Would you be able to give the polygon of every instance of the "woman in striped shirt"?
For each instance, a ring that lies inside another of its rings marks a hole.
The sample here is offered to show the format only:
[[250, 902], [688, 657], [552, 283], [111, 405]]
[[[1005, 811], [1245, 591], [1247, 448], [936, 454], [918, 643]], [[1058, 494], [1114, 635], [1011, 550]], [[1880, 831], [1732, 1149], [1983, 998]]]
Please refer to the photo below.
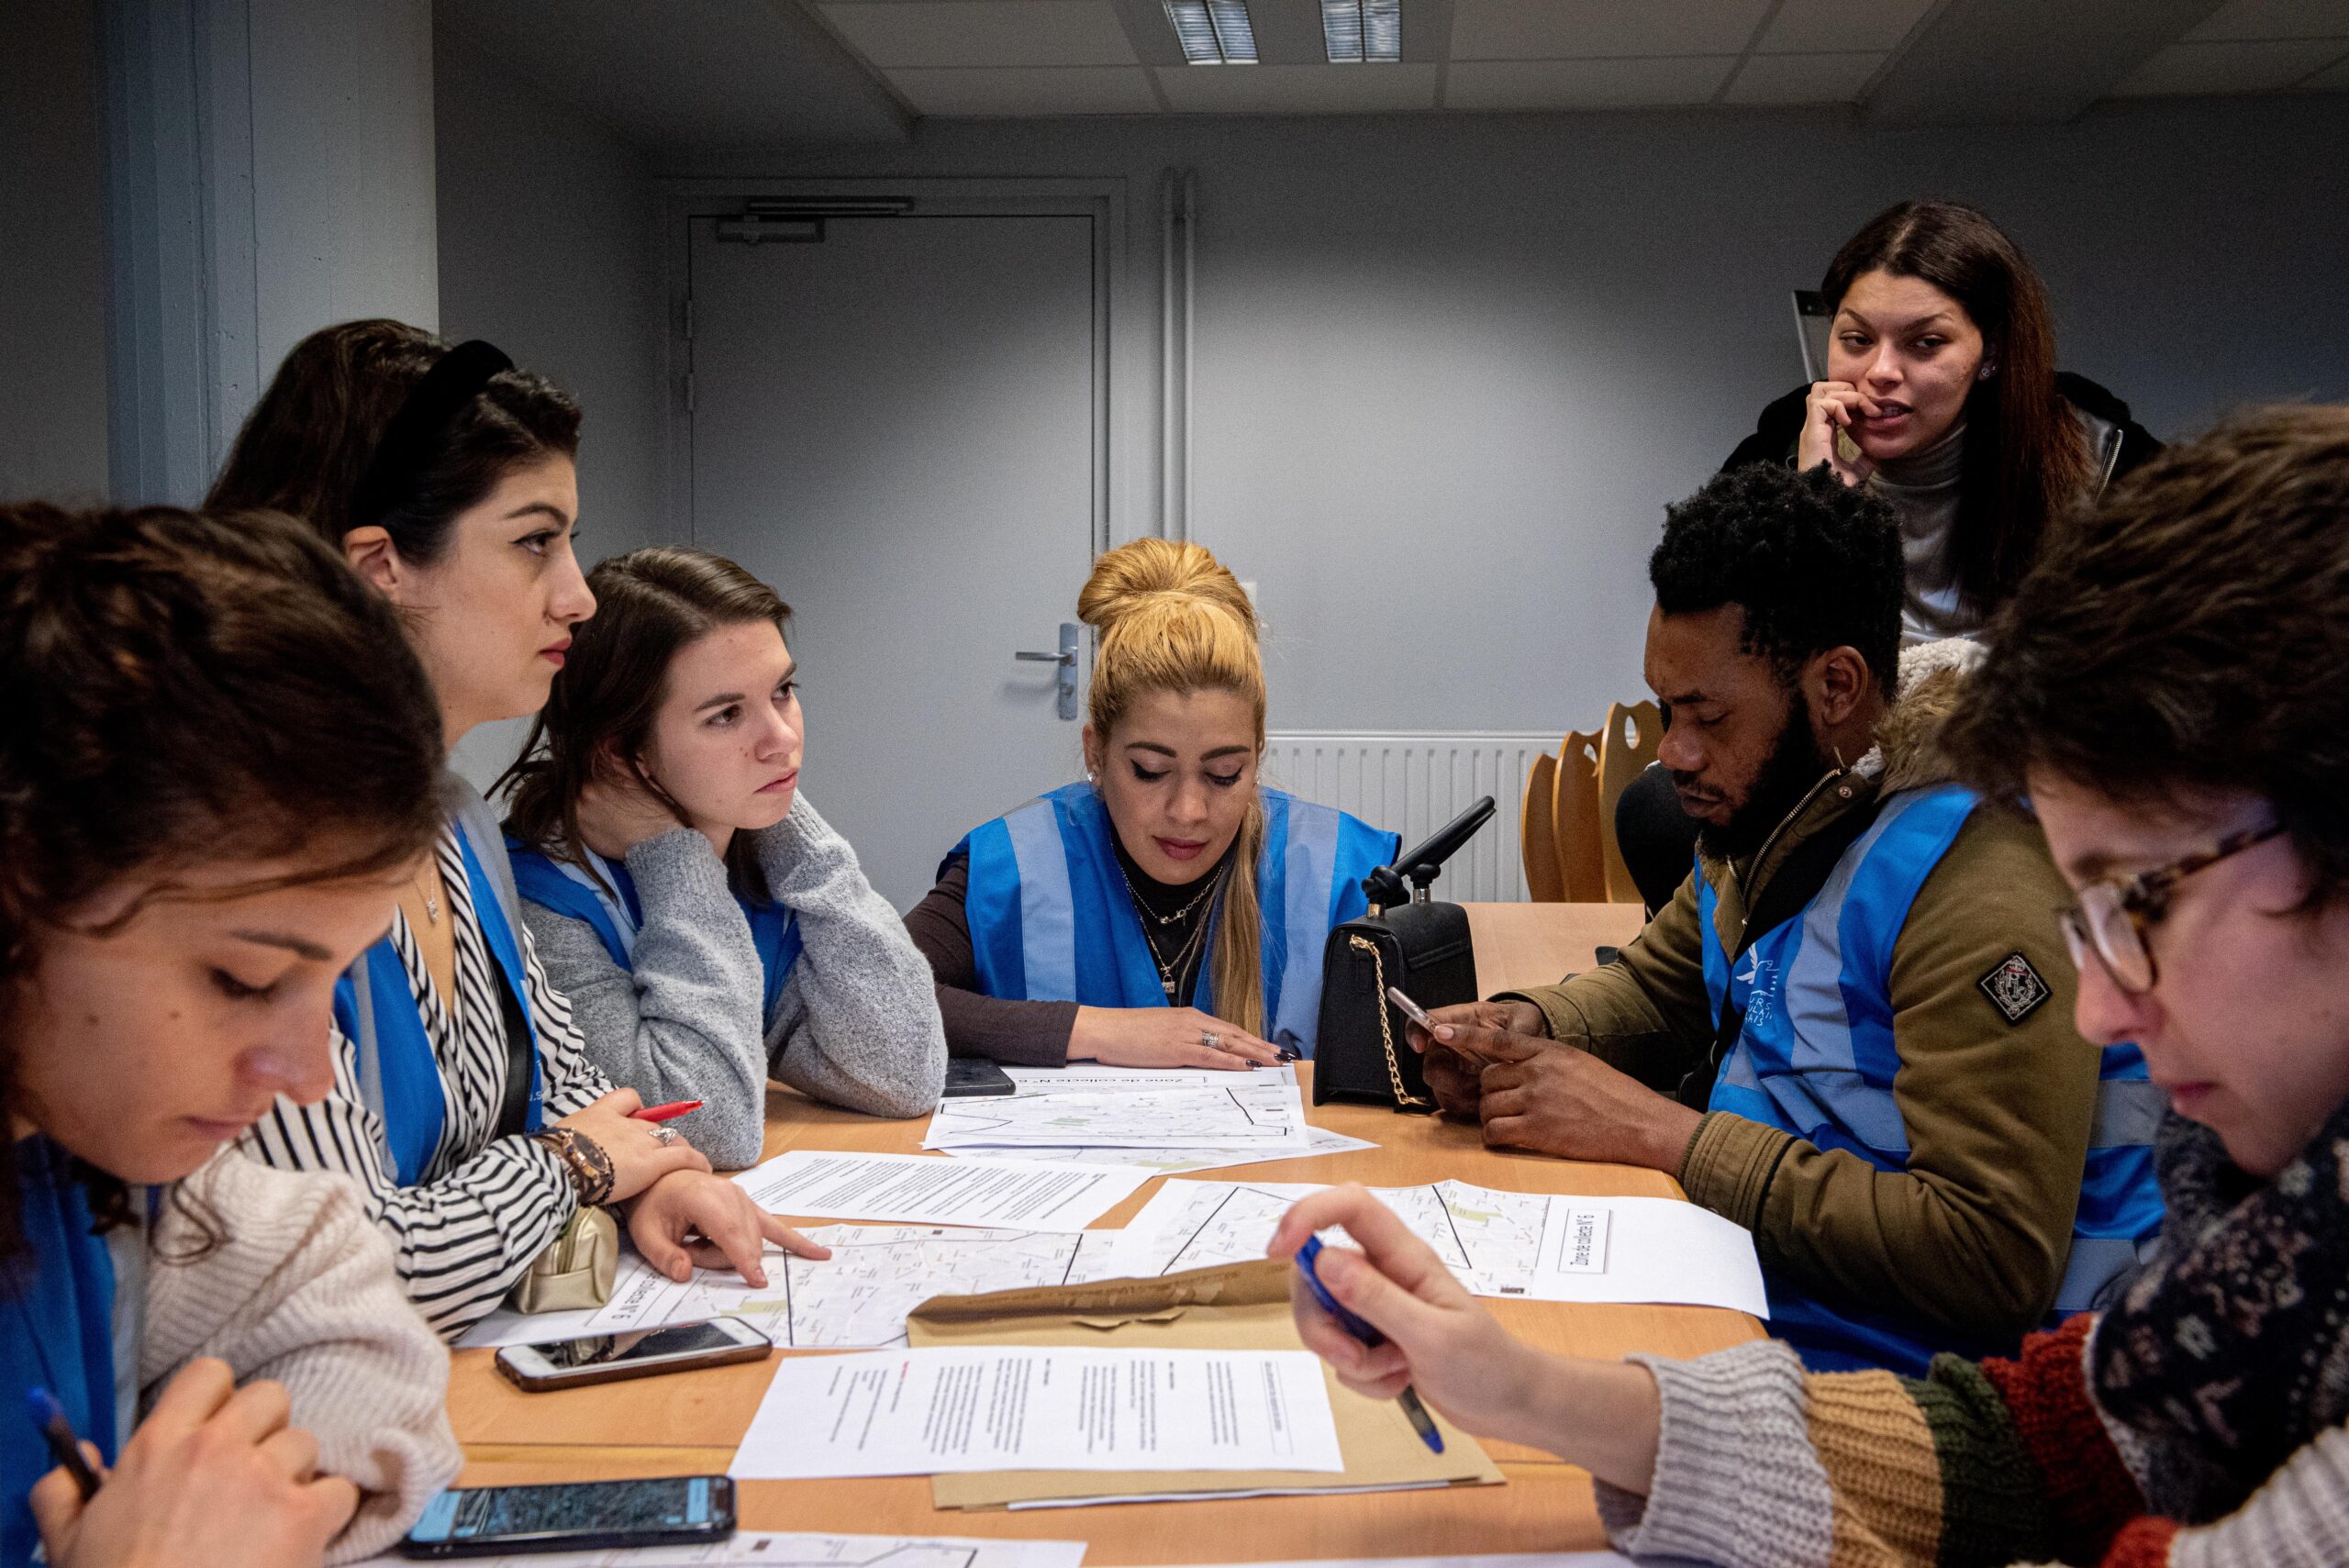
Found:
[[1613, 1364], [1554, 1357], [1517, 1341], [1450, 1276], [1433, 1252], [1358, 1186], [1309, 1196], [1286, 1215], [1269, 1250], [1287, 1257], [1322, 1227], [1341, 1223], [1366, 1251], [1322, 1253], [1319, 1274], [1338, 1302], [1385, 1334], [1365, 1348], [1300, 1294], [1299, 1331], [1352, 1387], [1391, 1397], [1408, 1385], [1467, 1429], [1535, 1444], [1589, 1470], [1614, 1543], [1631, 1556], [1738, 1565], [2087, 1563], [2112, 1568], [2271, 1568], [2349, 1562], [2349, 1025], [2340, 981], [2349, 968], [2349, 407], [2269, 410], [2156, 459], [2068, 529], [1993, 621], [1987, 658], [1943, 740], [1983, 785], [2032, 810], [2077, 901], [2059, 916], [2081, 975], [2075, 1019], [2090, 1042], [2135, 1041], [2172, 1104], [2156, 1145], [2166, 1210], [2157, 1255], [2109, 1307], [2029, 1339], [2013, 1360], [1939, 1356], [1921, 1380], [1882, 1372], [1809, 1375], [1787, 1346], [1762, 1340], [1687, 1362], [1644, 1355]]
[[[492, 1309], [584, 1205], [621, 1204], [631, 1240], [652, 1264], [681, 1279], [694, 1263], [733, 1267], [761, 1284], [763, 1241], [807, 1249], [673, 1130], [633, 1119], [638, 1095], [615, 1088], [585, 1058], [565, 1001], [548, 985], [520, 917], [503, 841], [480, 795], [450, 775], [447, 818], [430, 861], [403, 893], [390, 929], [338, 986], [336, 1088], [308, 1107], [283, 1100], [246, 1138], [247, 1150], [272, 1165], [347, 1172], [362, 1184], [418, 1308], [451, 1338]], [[562, 393], [478, 341], [450, 348], [413, 327], [375, 319], [323, 329], [295, 346], [242, 429], [209, 499], [214, 506], [269, 506], [306, 517], [396, 607], [434, 690], [450, 747], [479, 725], [535, 712], [593, 600], [572, 552], [578, 407]]]

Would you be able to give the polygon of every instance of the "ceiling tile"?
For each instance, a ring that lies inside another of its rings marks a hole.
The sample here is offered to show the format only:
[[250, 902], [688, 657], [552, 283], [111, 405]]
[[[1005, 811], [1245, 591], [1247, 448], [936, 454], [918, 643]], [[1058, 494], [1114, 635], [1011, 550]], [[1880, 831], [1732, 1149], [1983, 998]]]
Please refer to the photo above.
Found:
[[1758, 53], [1843, 53], [1860, 51], [1888, 51], [1898, 47], [1932, 6], [1933, 0], [1786, 0], [1756, 46]]
[[1435, 64], [1323, 65], [1171, 66], [1156, 71], [1158, 83], [1171, 108], [1178, 112], [1212, 112], [1264, 115], [1414, 111], [1434, 108], [1439, 69]]
[[2271, 92], [2289, 87], [2340, 57], [2343, 46], [2333, 39], [2174, 44], [2161, 50], [2111, 90], [2115, 97]]
[[841, 36], [878, 69], [1130, 65], [1140, 63], [1108, 0], [903, 0], [899, 3], [826, 4], [820, 9]]
[[1735, 56], [1592, 61], [1458, 62], [1450, 67], [1444, 91], [1444, 107], [1469, 110], [1581, 110], [1688, 105], [1710, 102], [1736, 61]]
[[1743, 105], [1812, 105], [1853, 102], [1889, 54], [1874, 51], [1854, 53], [1757, 55], [1748, 58], [1723, 95], [1723, 102]]
[[1733, 55], [1742, 52], [1768, 6], [1768, 0], [1454, 0], [1451, 58], [1456, 61], [1508, 61], [1643, 56]]
[[2314, 38], [2349, 38], [2349, 0], [2232, 0], [2183, 36], [2182, 41], [2192, 42], [2229, 40]]
[[1077, 68], [916, 69], [889, 72], [888, 79], [921, 115], [949, 117], [1028, 117], [1063, 116], [1150, 114], [1159, 111], [1145, 68]]

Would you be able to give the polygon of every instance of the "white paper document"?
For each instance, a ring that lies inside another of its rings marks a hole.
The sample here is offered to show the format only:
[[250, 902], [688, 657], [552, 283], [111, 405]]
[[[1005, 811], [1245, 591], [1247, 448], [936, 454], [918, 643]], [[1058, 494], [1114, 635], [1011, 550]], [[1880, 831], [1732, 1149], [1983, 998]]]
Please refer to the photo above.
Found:
[[1015, 1095], [961, 1098], [943, 1102], [933, 1115], [923, 1146], [934, 1149], [977, 1146], [997, 1148], [1086, 1146], [1146, 1149], [1210, 1149], [1244, 1151], [1261, 1158], [1301, 1156], [1309, 1151], [1308, 1129], [1293, 1067], [1240, 1073], [1092, 1070], [1030, 1071], [1018, 1079]]
[[[1448, 1181], [1423, 1186], [1369, 1189], [1436, 1251], [1471, 1293], [1526, 1299], [1716, 1306], [1767, 1318], [1766, 1297], [1750, 1233], [1718, 1215], [1679, 1200], [1647, 1197], [1594, 1197], [1515, 1193]], [[1318, 1184], [1169, 1181], [1122, 1231], [1116, 1262], [1119, 1273], [1148, 1277], [1261, 1257], [1282, 1213]]]
[[657, 1272], [632, 1251], [622, 1253], [610, 1301], [590, 1314], [584, 1334], [611, 1334], [727, 1317], [740, 1318], [785, 1348], [874, 1348], [905, 1344], [907, 1314], [932, 1296], [1085, 1283], [1113, 1276], [1118, 1231], [1045, 1232], [945, 1227], [837, 1225], [808, 1229], [806, 1237], [832, 1250], [829, 1260], [802, 1259], [770, 1245], [764, 1256], [768, 1284], [754, 1288], [731, 1270], [702, 1269], [683, 1284]]
[[1294, 1470], [1337, 1473], [1344, 1466], [1319, 1362], [1310, 1352], [1046, 1347], [963, 1347], [802, 1357], [783, 1361], [729, 1471], [738, 1480], [792, 1479], [1005, 1471]]
[[[739, 1530], [725, 1540], [698, 1545], [628, 1548], [477, 1557], [467, 1560], [477, 1568], [1080, 1568], [1085, 1542], [956, 1538], [830, 1535]], [[386, 1554], [357, 1568], [405, 1568], [414, 1560]]]
[[[1581, 1551], [1575, 1552], [1445, 1556], [1408, 1556], [1358, 1560], [1308, 1560], [1249, 1564], [1249, 1568], [1635, 1568], [1632, 1560], [1611, 1551]], [[1219, 1568], [1210, 1564], [1190, 1564], [1184, 1568]]]
[[1081, 1230], [1130, 1194], [1152, 1174], [1131, 1167], [1044, 1163], [1021, 1160], [956, 1161], [916, 1155], [863, 1154], [797, 1149], [732, 1177], [765, 1209], [785, 1215], [903, 1223], [1064, 1231]]
[[985, 1158], [1011, 1154], [1031, 1162], [1134, 1165], [1154, 1175], [1179, 1174], [1279, 1160], [1337, 1154], [1377, 1148], [1376, 1143], [1313, 1126], [1307, 1127], [1308, 1145], [1302, 1155], [1286, 1148], [1252, 1152], [1207, 1148], [1119, 1148], [1108, 1146], [1029, 1146], [1003, 1151], [983, 1145], [956, 1146], [940, 1151], [954, 1158]]

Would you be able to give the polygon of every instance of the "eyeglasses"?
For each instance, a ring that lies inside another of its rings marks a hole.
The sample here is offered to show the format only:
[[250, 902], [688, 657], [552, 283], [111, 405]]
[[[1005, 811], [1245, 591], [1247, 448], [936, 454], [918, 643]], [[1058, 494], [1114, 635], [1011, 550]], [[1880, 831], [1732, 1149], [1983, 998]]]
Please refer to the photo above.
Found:
[[2187, 877], [2285, 832], [2279, 822], [2227, 836], [2215, 846], [2150, 872], [2095, 882], [2083, 888], [2077, 903], [2056, 912], [2075, 968], [2085, 969], [2092, 952], [2114, 983], [2125, 995], [2141, 995], [2153, 988], [2158, 974], [2147, 939], [2148, 931], [2168, 915], [2173, 890]]

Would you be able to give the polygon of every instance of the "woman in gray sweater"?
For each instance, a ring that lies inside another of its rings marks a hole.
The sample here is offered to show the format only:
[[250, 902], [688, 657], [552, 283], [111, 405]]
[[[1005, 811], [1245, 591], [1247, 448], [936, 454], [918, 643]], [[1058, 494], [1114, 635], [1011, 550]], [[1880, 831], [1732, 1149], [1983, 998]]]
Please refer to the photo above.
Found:
[[578, 632], [514, 778], [507, 829], [527, 920], [552, 984], [569, 998], [592, 1061], [650, 1104], [698, 1099], [704, 1106], [678, 1124], [719, 1169], [751, 1165], [762, 1155], [765, 1088], [770, 1075], [820, 1099], [872, 1114], [909, 1118], [932, 1108], [942, 1086], [947, 1050], [929, 971], [893, 907], [866, 883], [852, 849], [797, 792], [804, 731], [783, 600], [732, 562], [683, 547], [653, 547], [606, 561], [588, 578], [600, 609]]

